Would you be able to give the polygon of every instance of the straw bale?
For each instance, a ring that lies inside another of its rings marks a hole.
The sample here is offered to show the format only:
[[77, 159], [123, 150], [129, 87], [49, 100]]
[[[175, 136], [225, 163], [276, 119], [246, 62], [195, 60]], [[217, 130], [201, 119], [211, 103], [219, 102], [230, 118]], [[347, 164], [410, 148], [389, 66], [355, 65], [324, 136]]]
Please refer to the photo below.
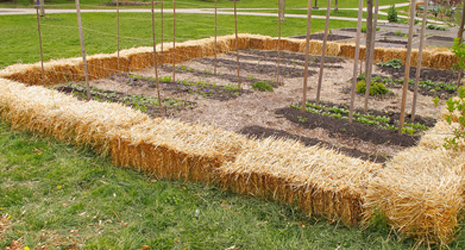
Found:
[[463, 180], [465, 165], [463, 161], [465, 156], [464, 152], [459, 153], [451, 151], [447, 151], [443, 148], [429, 149], [422, 147], [418, 147], [401, 152], [389, 163], [378, 174], [370, 183], [367, 190], [367, 194], [365, 198], [366, 220], [370, 220], [377, 211], [383, 213], [389, 224], [405, 236], [412, 237], [427, 243], [446, 244], [451, 240], [455, 233], [455, 229], [458, 224], [458, 219], [463, 207], [464, 201], [463, 196], [464, 184]]
[[384, 55], [383, 61], [386, 62], [393, 59], [400, 59], [402, 62], [402, 64], [405, 64], [406, 58], [406, 51], [405, 49], [397, 48], [390, 48], [385, 50]]
[[373, 61], [374, 63], [378, 63], [383, 61], [385, 50], [386, 52], [386, 49], [382, 47], [376, 47], [374, 50], [374, 54]]
[[[307, 213], [331, 219], [339, 219], [345, 223], [351, 225], [357, 224], [361, 216], [364, 190], [368, 184], [368, 181], [381, 165], [363, 161], [338, 154], [331, 150], [315, 147], [306, 147], [297, 142], [288, 140], [265, 139], [252, 141], [241, 151], [234, 162], [229, 162], [218, 169], [220, 181], [222, 187], [231, 189], [239, 193], [248, 194], [286, 202], [296, 202]], [[299, 200], [294, 200], [296, 196]]]
[[351, 59], [355, 58], [355, 49], [356, 49], [354, 44], [341, 44], [340, 47], [340, 55], [347, 58], [351, 58]]
[[335, 42], [327, 42], [327, 47], [326, 52], [327, 56], [331, 56], [335, 57], [340, 56], [341, 52], [340, 44]]
[[281, 42], [280, 46], [281, 50], [284, 50], [294, 52], [299, 52], [302, 43], [305, 43], [305, 41], [301, 39], [293, 39], [283, 38], [282, 40], [281, 38]]
[[232, 161], [248, 140], [246, 138], [231, 132], [224, 131], [201, 125], [188, 125], [175, 120], [164, 119], [157, 121], [148, 121], [127, 129], [115, 130], [110, 133], [112, 138], [111, 142], [110, 151], [115, 163], [119, 165], [135, 167], [153, 174], [158, 178], [190, 180], [193, 181], [211, 182], [215, 179], [214, 170], [221, 166], [225, 161]]
[[458, 59], [452, 52], [448, 51], [441, 51], [437, 52], [434, 52], [434, 56], [431, 58], [430, 63], [431, 67], [438, 69], [452, 69], [454, 65], [454, 64], [458, 63]]

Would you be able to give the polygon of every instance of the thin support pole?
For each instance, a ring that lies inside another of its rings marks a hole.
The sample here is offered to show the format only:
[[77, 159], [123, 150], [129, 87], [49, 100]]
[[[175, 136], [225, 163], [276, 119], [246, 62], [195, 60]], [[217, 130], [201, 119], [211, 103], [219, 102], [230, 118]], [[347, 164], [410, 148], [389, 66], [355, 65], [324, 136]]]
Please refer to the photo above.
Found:
[[[278, 14], [278, 36], [277, 53], [277, 67], [276, 80], [276, 84], [278, 87], [280, 80], [280, 53], [281, 47], [280, 49], [281, 41], [281, 18]], [[279, 12], [281, 12], [281, 4], [279, 4], [279, 8], [280, 8]]]
[[161, 32], [160, 36], [161, 40], [161, 64], [165, 63], [164, 62], [164, 48], [163, 50], [164, 37], [163, 30], [164, 32], [163, 18], [164, 20], [163, 15], [164, 9], [163, 4], [163, 0], [160, 0], [161, 6], [160, 14], [161, 26]]
[[173, 73], [172, 81], [175, 82], [176, 82], [176, 70], [175, 66], [176, 60], [176, 37], [175, 33], [176, 27], [175, 28], [176, 18], [176, 13], [175, 0], [173, 0], [173, 54], [172, 58], [173, 60], [172, 71], [173, 69], [172, 75]]
[[[412, 49], [413, 30], [414, 26], [415, 9], [416, 8], [412, 7], [410, 11], [409, 34], [408, 38], [407, 51], [405, 66], [405, 71], [404, 82], [402, 91], [401, 112], [400, 111], [399, 128], [398, 133], [402, 135], [402, 131], [404, 124], [405, 116], [405, 112], [407, 93], [409, 81], [411, 53]], [[416, 0], [411, 0], [411, 4], [410, 6], [415, 6], [415, 4]]]
[[79, 29], [80, 41], [82, 55], [83, 61], [83, 65], [85, 73], [86, 86], [87, 94], [87, 99], [90, 100], [91, 100], [91, 96], [89, 80], [89, 74], [86, 59], [86, 55], [84, 41], [82, 25], [81, 17], [80, 6], [79, 0], [75, 0], [76, 4], [77, 16]]
[[304, 79], [303, 82], [303, 91], [302, 108], [302, 112], [305, 113], [306, 109], [307, 93], [308, 77], [308, 73], [309, 53], [309, 46], [310, 36], [311, 26], [312, 6], [312, 0], [308, 0], [307, 22], [306, 40], [305, 59]]
[[36, 6], [37, 18], [38, 27], [39, 45], [40, 49], [41, 67], [41, 81], [42, 83], [45, 79], [44, 63], [43, 56], [43, 48], [41, 32], [40, 16], [39, 11], [39, 6]]
[[[152, 7], [151, 11], [152, 17], [152, 33], [153, 43], [154, 63], [154, 69], [156, 85], [158, 98], [159, 108], [162, 109], [162, 102], [160, 90], [158, 74], [157, 54], [156, 47], [155, 25], [154, 3], [154, 0], [151, 0]], [[166, 112], [165, 110], [165, 114], [166, 116]]]
[[328, 34], [329, 30], [329, 23], [331, 7], [331, 0], [328, 0], [326, 16], [326, 20], [325, 27], [323, 42], [322, 49], [322, 54], [320, 60], [320, 69], [318, 82], [316, 99], [316, 103], [319, 104], [320, 100], [320, 96], [322, 84], [323, 75], [324, 71], [324, 67], [326, 50]]
[[363, 4], [363, 0], [359, 0], [358, 19], [357, 29], [356, 40], [356, 47], [354, 59], [353, 76], [352, 80], [351, 93], [350, 108], [348, 120], [350, 124], [352, 124], [353, 118], [354, 107], [355, 99], [355, 93], [357, 78], [357, 73], [359, 57], [360, 49], [361, 24], [362, 22]]
[[[416, 109], [418, 90], [419, 80], [421, 72], [422, 54], [424, 48], [424, 44], [425, 30], [427, 18], [427, 12], [425, 11], [423, 13], [422, 24], [422, 26], [420, 34], [420, 40], [418, 56], [416, 71], [416, 74], [414, 86], [414, 90], [412, 107], [411, 116], [411, 121], [414, 122], [416, 114]], [[428, 8], [429, 1], [425, 1], [424, 6], [424, 11]]]
[[369, 94], [371, 86], [371, 79], [373, 61], [375, 48], [376, 33], [378, 17], [379, 5], [379, 0], [376, 0], [375, 4], [374, 17], [372, 28], [370, 43], [370, 47], [371, 49], [369, 54], [367, 55], [369, 59], [365, 61], [367, 61], [368, 65], [366, 65], [367, 72], [365, 77], [366, 81], [366, 90], [365, 94], [364, 111], [366, 112], [368, 109]]
[[233, 0], [234, 2], [234, 11], [235, 29], [236, 49], [237, 63], [237, 74], [238, 88], [241, 89], [240, 73], [240, 69], [239, 52], [239, 42], [238, 35], [237, 18], [237, 14], [236, 1], [238, 0]]
[[215, 13], [214, 17], [215, 27], [214, 47], [214, 73], [216, 76], [217, 72], [217, 0], [215, 0]]
[[119, 0], [116, 0], [117, 14], [117, 67], [118, 73], [120, 70], [120, 40], [119, 23]]

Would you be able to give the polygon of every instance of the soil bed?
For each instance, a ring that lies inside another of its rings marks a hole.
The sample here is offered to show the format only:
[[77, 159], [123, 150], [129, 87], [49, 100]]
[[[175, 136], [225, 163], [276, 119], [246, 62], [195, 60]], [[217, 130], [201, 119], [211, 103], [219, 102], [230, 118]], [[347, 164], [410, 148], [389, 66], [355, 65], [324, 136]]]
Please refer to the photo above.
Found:
[[[382, 162], [407, 147], [415, 145], [422, 133], [407, 126], [406, 134], [400, 135], [392, 129], [382, 129], [378, 127], [397, 126], [395, 121], [400, 109], [401, 88], [391, 87], [392, 95], [369, 99], [369, 107], [374, 110], [365, 117], [360, 115], [356, 118], [370, 125], [358, 122], [350, 126], [345, 118], [336, 119], [337, 114], [318, 114], [307, 112], [303, 115], [300, 110], [290, 107], [302, 98], [303, 76], [304, 68], [302, 64], [305, 57], [301, 53], [281, 52], [281, 68], [292, 72], [281, 77], [279, 87], [275, 86], [268, 92], [263, 92], [253, 89], [251, 85], [259, 81], [274, 82], [276, 77], [276, 51], [240, 50], [241, 78], [241, 89], [235, 84], [237, 77], [236, 53], [218, 55], [217, 75], [213, 74], [213, 57], [196, 59], [176, 65], [176, 83], [171, 80], [173, 68], [169, 65], [159, 66], [158, 73], [160, 84], [161, 96], [165, 99], [164, 104], [172, 103], [183, 108], [174, 107], [168, 116], [190, 124], [200, 123], [212, 125], [218, 128], [256, 137], [278, 136], [298, 140], [307, 145], [317, 144], [338, 150], [342, 153], [355, 157], [373, 161]], [[157, 92], [153, 68], [147, 68], [141, 71], [115, 75], [110, 78], [90, 82], [93, 87], [130, 96], [142, 96], [156, 100]], [[346, 107], [350, 101], [350, 95], [340, 93], [352, 76], [353, 68], [353, 60], [330, 57], [326, 61], [326, 66], [323, 77], [321, 99], [325, 104], [338, 107]], [[420, 93], [418, 100], [418, 116], [425, 117], [431, 116], [437, 118], [444, 106], [443, 100], [438, 107], [432, 106], [431, 97]], [[319, 74], [311, 74], [307, 80], [307, 100], [315, 98]], [[389, 119], [391, 123], [380, 124], [368, 119], [368, 115], [386, 117], [378, 119]], [[363, 104], [363, 97], [356, 95], [355, 107], [360, 109]], [[373, 75], [390, 76], [382, 72], [380, 67], [374, 67]], [[314, 63], [318, 64], [320, 56], [311, 57]], [[395, 69], [392, 74], [402, 71], [402, 69]], [[407, 110], [411, 109], [411, 104], [407, 103]], [[154, 111], [152, 115], [157, 115], [161, 112]]]
[[[163, 106], [161, 109], [158, 104], [158, 99], [154, 100], [156, 98], [148, 98], [144, 96], [137, 96], [119, 92], [106, 90], [102, 90], [93, 88], [91, 91], [92, 99], [101, 102], [113, 102], [120, 103], [126, 106], [128, 106], [145, 113], [152, 117], [156, 117], [165, 116], [165, 111], [168, 116], [172, 114], [177, 113], [185, 109], [193, 109], [197, 104], [194, 102], [174, 100], [167, 98], [162, 100]], [[55, 89], [61, 92], [73, 95], [80, 100], [87, 100], [85, 87], [80, 85], [73, 85], [67, 86], [56, 87]]]
[[[458, 77], [458, 73], [454, 71], [450, 70], [441, 70], [437, 69], [421, 68], [420, 80], [423, 81], [429, 80], [435, 82], [456, 83]], [[405, 74], [405, 66], [402, 66], [399, 70], [391, 67], [386, 66], [380, 67], [381, 73], [386, 74], [392, 78], [399, 79], [403, 79]], [[416, 73], [416, 67], [410, 67], [410, 71], [409, 76], [410, 79], [415, 79]]]

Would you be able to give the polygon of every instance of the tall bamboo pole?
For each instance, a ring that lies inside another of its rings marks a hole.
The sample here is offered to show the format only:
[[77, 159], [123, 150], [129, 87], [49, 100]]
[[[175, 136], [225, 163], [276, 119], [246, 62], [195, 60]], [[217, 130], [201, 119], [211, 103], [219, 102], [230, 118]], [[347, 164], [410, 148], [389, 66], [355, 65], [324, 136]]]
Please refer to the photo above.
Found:
[[158, 71], [157, 57], [156, 44], [155, 27], [155, 23], [154, 4], [154, 0], [151, 0], [152, 7], [151, 11], [152, 17], [152, 33], [153, 43], [154, 63], [154, 68], [155, 78], [157, 90], [158, 100], [160, 109], [162, 109], [162, 102], [159, 84]]
[[[465, 24], [465, 9], [463, 9], [462, 12], [461, 16], [461, 20], [458, 31], [457, 36], [457, 37], [459, 40], [459, 44], [461, 44], [463, 39], [464, 28]], [[461, 81], [463, 72], [460, 68], [457, 81], [457, 88], [461, 87], [460, 86]], [[464, 5], [465, 7], [465, 1], [462, 1], [462, 2]]]
[[371, 78], [373, 62], [375, 48], [376, 38], [377, 23], [378, 19], [379, 5], [379, 0], [376, 0], [373, 20], [371, 36], [370, 41], [370, 47], [371, 49], [369, 55], [365, 55], [368, 56], [366, 68], [366, 84], [365, 100], [364, 107], [365, 113], [368, 109], [368, 105], [369, 95], [371, 84]]
[[[404, 125], [405, 115], [405, 110], [407, 94], [409, 79], [410, 70], [412, 45], [413, 33], [415, 12], [415, 8], [413, 7], [412, 7], [410, 11], [409, 33], [408, 39], [407, 50], [406, 60], [405, 67], [404, 83], [403, 86], [402, 93], [401, 112], [399, 122], [399, 128], [398, 133], [402, 135], [402, 130]], [[411, 2], [410, 6], [416, 6], [415, 5], [416, 0], [411, 0]]]
[[371, 86], [372, 76], [371, 78], [372, 66], [372, 61], [370, 57], [374, 48], [372, 47], [372, 43], [373, 35], [376, 31], [373, 31], [373, 0], [367, 0], [367, 6], [366, 31], [366, 35], [365, 42], [366, 46], [365, 55], [365, 81], [366, 85], [365, 96], [365, 101], [364, 110], [367, 111], [369, 95]]
[[37, 18], [38, 28], [39, 46], [40, 50], [41, 66], [41, 81], [42, 83], [45, 79], [44, 65], [43, 54], [43, 49], [41, 31], [40, 16], [39, 11], [39, 7], [40, 6], [36, 5]]
[[217, 72], [217, 0], [215, 0], [215, 13], [214, 17], [215, 25], [215, 30], [214, 47], [214, 73], [216, 76]]
[[[277, 64], [276, 81], [276, 85], [279, 85], [280, 73], [280, 53], [281, 47], [280, 49], [281, 41], [281, 17], [282, 16], [278, 15], [278, 36], [277, 53]], [[284, 11], [280, 8], [282, 8], [281, 2], [278, 4], [279, 12]]]
[[302, 110], [304, 114], [306, 110], [307, 92], [308, 78], [308, 73], [309, 53], [309, 46], [310, 36], [311, 26], [312, 6], [312, 0], [308, 0], [307, 21], [306, 41], [305, 58], [305, 68], [304, 72], [303, 89]]
[[120, 40], [119, 23], [119, 0], [116, 0], [117, 14], [117, 67], [118, 73], [120, 70]]
[[175, 28], [176, 30], [175, 24], [176, 18], [175, 14], [176, 16], [175, 0], [173, 0], [173, 57], [172, 55], [173, 63], [172, 67], [173, 73], [173, 82], [176, 82], [176, 70], [175, 66], [176, 52], [176, 46], [175, 48], [176, 43]]
[[161, 58], [161, 64], [165, 63], [164, 62], [164, 51], [163, 47], [164, 43], [164, 35], [163, 31], [164, 31], [163, 19], [164, 19], [163, 15], [164, 9], [163, 4], [163, 0], [160, 0], [161, 6], [160, 14], [161, 26], [161, 32], [160, 36], [161, 40], [161, 54], [160, 52]]
[[356, 40], [356, 49], [354, 59], [353, 76], [352, 80], [351, 93], [350, 110], [348, 120], [350, 124], [351, 124], [353, 120], [353, 116], [355, 97], [355, 93], [357, 78], [357, 74], [358, 64], [360, 49], [361, 23], [362, 25], [363, 4], [363, 0], [359, 0], [358, 19], [357, 29]]
[[316, 102], [318, 105], [320, 101], [320, 97], [324, 68], [326, 50], [328, 36], [329, 26], [329, 22], [331, 7], [331, 0], [328, 0], [326, 16], [326, 20], [325, 27], [323, 42], [322, 49], [322, 54], [320, 60], [320, 69], [318, 81], [317, 92], [316, 98]]
[[[416, 113], [416, 109], [418, 90], [419, 80], [421, 72], [422, 54], [424, 47], [424, 42], [425, 30], [427, 18], [427, 11], [424, 11], [423, 14], [422, 22], [422, 26], [420, 34], [420, 40], [418, 56], [416, 71], [416, 74], [414, 86], [414, 93], [412, 106], [411, 117], [411, 121], [414, 122]], [[429, 2], [430, 1], [425, 1], [424, 6], [424, 10], [427, 10]]]
[[235, 29], [236, 49], [237, 61], [237, 74], [238, 86], [239, 90], [241, 88], [240, 73], [240, 69], [239, 52], [239, 42], [238, 35], [237, 18], [237, 14], [236, 1], [238, 0], [233, 0], [234, 2], [234, 11]]
[[77, 13], [78, 24], [79, 28], [80, 42], [82, 55], [83, 61], [83, 65], [85, 73], [86, 86], [87, 94], [87, 99], [89, 100], [91, 99], [91, 95], [89, 81], [89, 74], [86, 59], [86, 55], [84, 41], [82, 25], [81, 17], [80, 6], [79, 0], [75, 0]]

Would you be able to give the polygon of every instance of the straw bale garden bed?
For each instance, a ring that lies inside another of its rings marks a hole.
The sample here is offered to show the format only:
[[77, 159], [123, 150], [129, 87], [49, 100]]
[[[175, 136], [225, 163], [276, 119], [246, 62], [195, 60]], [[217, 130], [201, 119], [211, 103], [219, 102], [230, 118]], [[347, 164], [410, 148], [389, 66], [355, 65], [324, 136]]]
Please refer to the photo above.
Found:
[[[354, 157], [377, 162], [384, 162], [403, 149], [416, 145], [423, 133], [435, 124], [438, 112], [442, 107], [435, 107], [431, 99], [436, 96], [445, 99], [455, 94], [453, 82], [455, 75], [443, 70], [423, 69], [423, 79], [433, 79], [439, 82], [420, 82], [419, 115], [413, 123], [407, 118], [403, 135], [396, 133], [399, 119], [398, 101], [400, 96], [403, 67], [395, 68], [386, 63], [375, 67], [374, 80], [384, 84], [390, 90], [388, 94], [370, 97], [370, 110], [366, 113], [360, 108], [363, 102], [362, 95], [357, 95], [355, 121], [352, 125], [347, 122], [350, 85], [351, 60], [340, 57], [327, 57], [325, 61], [325, 71], [321, 103], [315, 105], [314, 98], [320, 62], [320, 56], [311, 56], [309, 64], [309, 85], [308, 90], [309, 100], [304, 114], [300, 111], [305, 58], [303, 54], [281, 51], [280, 82], [276, 83], [276, 69], [277, 51], [247, 49], [240, 51], [240, 78], [237, 77], [236, 53], [227, 53], [219, 56], [217, 60], [217, 75], [214, 74], [214, 57], [199, 58], [176, 65], [176, 82], [172, 78], [172, 65], [164, 64], [158, 68], [163, 108], [159, 108], [153, 67], [136, 72], [111, 74], [108, 78], [92, 81], [93, 100], [120, 103], [146, 113], [153, 117], [175, 118], [188, 123], [212, 124], [216, 127], [240, 133], [250, 137], [281, 137], [299, 140], [306, 145], [319, 145], [335, 149], [344, 154]], [[55, 86], [57, 90], [74, 95], [81, 99], [85, 98], [85, 88], [81, 85], [74, 83]], [[256, 87], [257, 83], [269, 88]]]

